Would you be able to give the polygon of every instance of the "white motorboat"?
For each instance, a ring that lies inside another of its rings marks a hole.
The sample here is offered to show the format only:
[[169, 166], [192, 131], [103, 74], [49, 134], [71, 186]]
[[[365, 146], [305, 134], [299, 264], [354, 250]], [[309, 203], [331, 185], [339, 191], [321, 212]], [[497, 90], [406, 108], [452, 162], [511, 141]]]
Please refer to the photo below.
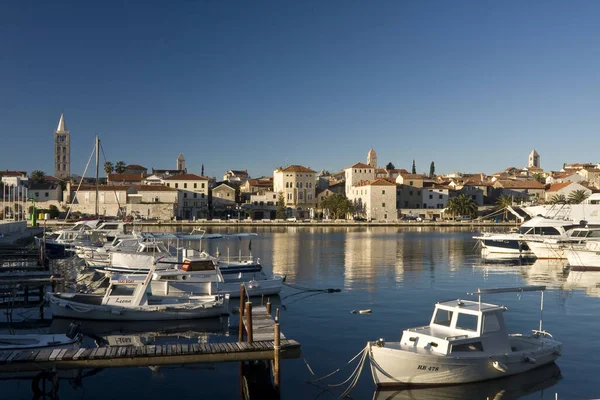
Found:
[[527, 240], [526, 242], [528, 246], [538, 259], [567, 259], [565, 249], [572, 247], [582, 248], [584, 243], [589, 240], [596, 240], [600, 239], [600, 228], [578, 227], [577, 228], [569, 229], [565, 234], [554, 237], [549, 237], [545, 238], [541, 241], [537, 240]]
[[589, 240], [584, 243], [583, 246], [571, 246], [564, 249], [568, 262], [569, 267], [571, 271], [600, 271], [600, 240]]
[[517, 232], [501, 233], [484, 233], [473, 238], [479, 240], [484, 250], [491, 254], [505, 254], [515, 256], [535, 256], [528, 244], [534, 241], [540, 242], [549, 237], [553, 237], [566, 236], [567, 230], [580, 226], [569, 220], [548, 218], [541, 216], [537, 216], [521, 225]]
[[183, 258], [188, 252], [184, 251], [180, 255], [173, 256], [165, 244], [159, 241], [138, 241], [134, 250], [128, 251], [113, 251], [108, 253], [108, 261], [104, 261], [98, 265], [108, 271], [129, 274], [147, 274], [151, 268], [157, 270], [162, 270], [176, 268]]
[[24, 350], [46, 348], [67, 348], [72, 349], [78, 347], [82, 337], [79, 331], [79, 326], [71, 323], [68, 328], [66, 334], [0, 334], [0, 351], [7, 350]]
[[152, 267], [146, 275], [115, 275], [111, 277], [107, 291], [104, 295], [71, 293], [47, 293], [47, 297], [53, 316], [57, 317], [100, 320], [115, 320], [138, 321], [208, 318], [228, 314], [228, 307], [229, 295], [190, 296], [172, 297], [152, 296], [148, 291], [154, 271], [155, 263]]
[[542, 329], [542, 319], [538, 330], [534, 330], [531, 335], [509, 334], [503, 319], [504, 306], [481, 302], [481, 295], [485, 294], [532, 291], [542, 291], [542, 310], [544, 286], [528, 286], [518, 288], [482, 289], [470, 294], [479, 295], [479, 301], [457, 300], [436, 303], [430, 325], [404, 330], [400, 342], [386, 342], [382, 339], [368, 343], [367, 348], [370, 358], [372, 375], [377, 387], [421, 385], [443, 385], [476, 382], [508, 376], [524, 372], [552, 362], [560, 355], [562, 345]]
[[248, 296], [274, 295], [280, 293], [284, 277], [277, 275], [269, 277], [261, 270], [255, 270], [243, 271], [238, 269], [238, 273], [230, 273], [224, 274], [215, 259], [202, 254], [199, 256], [186, 258], [180, 266], [175, 269], [155, 271], [151, 285], [153, 295], [169, 296], [191, 294], [228, 294], [232, 297], [239, 297], [241, 284], [245, 284]]

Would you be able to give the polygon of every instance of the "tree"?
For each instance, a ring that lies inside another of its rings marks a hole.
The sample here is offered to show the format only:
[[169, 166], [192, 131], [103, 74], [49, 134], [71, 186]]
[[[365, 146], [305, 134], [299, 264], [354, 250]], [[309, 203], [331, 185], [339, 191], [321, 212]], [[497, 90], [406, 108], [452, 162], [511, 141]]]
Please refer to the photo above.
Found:
[[465, 215], [476, 216], [478, 208], [474, 200], [469, 196], [465, 194], [462, 194], [458, 196], [449, 200], [447, 210], [453, 215]]
[[508, 216], [508, 212], [507, 208], [513, 205], [513, 197], [511, 196], [506, 195], [502, 195], [498, 197], [496, 201], [497, 209], [502, 210], [504, 210], [504, 218], [506, 221]]
[[546, 181], [542, 174], [538, 173], [537, 173], [533, 175], [533, 179], [538, 182], [542, 184], [546, 184]]
[[576, 190], [570, 193], [568, 197], [568, 202], [572, 204], [579, 204], [583, 202], [589, 195], [586, 191], [582, 189], [583, 190]]
[[121, 174], [126, 170], [126, 165], [124, 161], [117, 161], [114, 168], [115, 172]]
[[435, 165], [433, 161], [432, 161], [430, 165], [430, 168], [429, 177], [432, 178], [435, 176]]
[[396, 169], [395, 168], [395, 167], [392, 162], [390, 162], [386, 165], [385, 169], [389, 171], [390, 170]]
[[412, 174], [416, 174], [417, 173], [416, 171], [416, 167], [415, 160], [413, 160], [412, 167]]
[[107, 161], [104, 164], [104, 171], [107, 175], [112, 173], [114, 171], [114, 167], [112, 163], [113, 162]]
[[345, 216], [350, 213], [354, 210], [354, 206], [352, 202], [344, 195], [335, 193], [324, 198], [321, 204], [322, 209], [327, 210], [333, 219], [338, 219]]
[[277, 203], [277, 207], [276, 216], [277, 219], [284, 219], [286, 214], [286, 208], [285, 199], [283, 193], [284, 192], [279, 192]]
[[564, 204], [568, 201], [567, 200], [564, 194], [556, 194], [552, 196], [549, 201], [550, 204]]
[[31, 176], [31, 180], [36, 183], [44, 183], [46, 179], [45, 173], [43, 171], [39, 170], [36, 170], [32, 172]]

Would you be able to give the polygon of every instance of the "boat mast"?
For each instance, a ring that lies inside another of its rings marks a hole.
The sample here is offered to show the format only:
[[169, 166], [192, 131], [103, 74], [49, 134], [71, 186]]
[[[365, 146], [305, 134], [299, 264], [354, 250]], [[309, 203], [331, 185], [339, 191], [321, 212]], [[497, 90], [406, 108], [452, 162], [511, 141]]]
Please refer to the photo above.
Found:
[[99, 183], [98, 179], [99, 171], [99, 144], [100, 142], [98, 136], [96, 136], [95, 147], [96, 162], [95, 187], [96, 194], [95, 195], [95, 215], [97, 220], [99, 216], [99, 206], [98, 202], [99, 190]]

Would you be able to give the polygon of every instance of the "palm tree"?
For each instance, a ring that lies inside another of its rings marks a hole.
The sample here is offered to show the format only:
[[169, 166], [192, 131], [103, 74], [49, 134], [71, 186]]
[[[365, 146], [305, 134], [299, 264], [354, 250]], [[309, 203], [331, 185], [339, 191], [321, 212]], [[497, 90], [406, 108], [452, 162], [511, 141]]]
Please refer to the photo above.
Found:
[[576, 190], [570, 193], [568, 197], [568, 199], [569, 203], [574, 204], [579, 204], [583, 202], [589, 195], [586, 191], [582, 189], [583, 190]]
[[113, 162], [107, 161], [104, 164], [104, 170], [107, 175], [110, 174], [114, 171], [114, 167], [112, 163]]
[[496, 203], [498, 209], [500, 210], [504, 210], [504, 219], [505, 221], [508, 217], [508, 213], [507, 208], [513, 205], [513, 197], [511, 196], [506, 195], [502, 195], [497, 198]]
[[567, 200], [564, 194], [555, 194], [550, 198], [549, 203], [552, 204], [566, 203]]
[[123, 162], [125, 161], [117, 161], [114, 168], [115, 172], [121, 174], [125, 171], [126, 167], [126, 164]]
[[44, 183], [46, 179], [45, 173], [43, 171], [39, 170], [36, 170], [32, 172], [31, 176], [31, 180], [36, 183]]
[[458, 196], [449, 200], [447, 210], [453, 215], [463, 215], [476, 216], [478, 208], [476, 203], [471, 197], [465, 194], [462, 194]]

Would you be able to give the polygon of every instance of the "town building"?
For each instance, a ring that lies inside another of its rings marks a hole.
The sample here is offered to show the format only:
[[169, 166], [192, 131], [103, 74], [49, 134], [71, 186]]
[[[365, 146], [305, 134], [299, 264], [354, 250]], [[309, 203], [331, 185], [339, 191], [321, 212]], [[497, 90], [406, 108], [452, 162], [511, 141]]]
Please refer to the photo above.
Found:
[[539, 182], [532, 180], [528, 181], [512, 180], [496, 180], [493, 185], [495, 197], [502, 195], [513, 197], [516, 202], [517, 198], [521, 201], [536, 203], [545, 198], [545, 185]]
[[274, 171], [273, 182], [274, 186], [273, 191], [277, 193], [282, 193], [285, 201], [288, 216], [294, 216], [301, 219], [308, 218], [313, 214], [316, 203], [315, 188], [316, 184], [315, 177], [316, 172], [309, 168], [299, 165], [292, 165], [285, 168], [278, 168]]
[[585, 192], [588, 197], [592, 194], [592, 190], [578, 183], [574, 182], [563, 182], [551, 184], [546, 190], [545, 193], [545, 201], [550, 202], [560, 197], [564, 197], [565, 200], [568, 200], [570, 194], [576, 191], [581, 191]]
[[373, 180], [361, 182], [353, 186], [347, 195], [348, 199], [352, 201], [355, 207], [355, 213], [359, 216], [363, 216], [370, 221], [393, 221], [397, 220], [396, 193], [396, 184], [386, 179], [381, 178]]
[[249, 174], [248, 174], [247, 170], [228, 170], [223, 177], [223, 180], [229, 182], [243, 182], [250, 178]]
[[207, 218], [209, 213], [208, 208], [209, 178], [189, 173], [167, 177], [163, 181], [166, 185], [179, 191], [178, 202], [176, 216], [183, 219], [196, 219]]

